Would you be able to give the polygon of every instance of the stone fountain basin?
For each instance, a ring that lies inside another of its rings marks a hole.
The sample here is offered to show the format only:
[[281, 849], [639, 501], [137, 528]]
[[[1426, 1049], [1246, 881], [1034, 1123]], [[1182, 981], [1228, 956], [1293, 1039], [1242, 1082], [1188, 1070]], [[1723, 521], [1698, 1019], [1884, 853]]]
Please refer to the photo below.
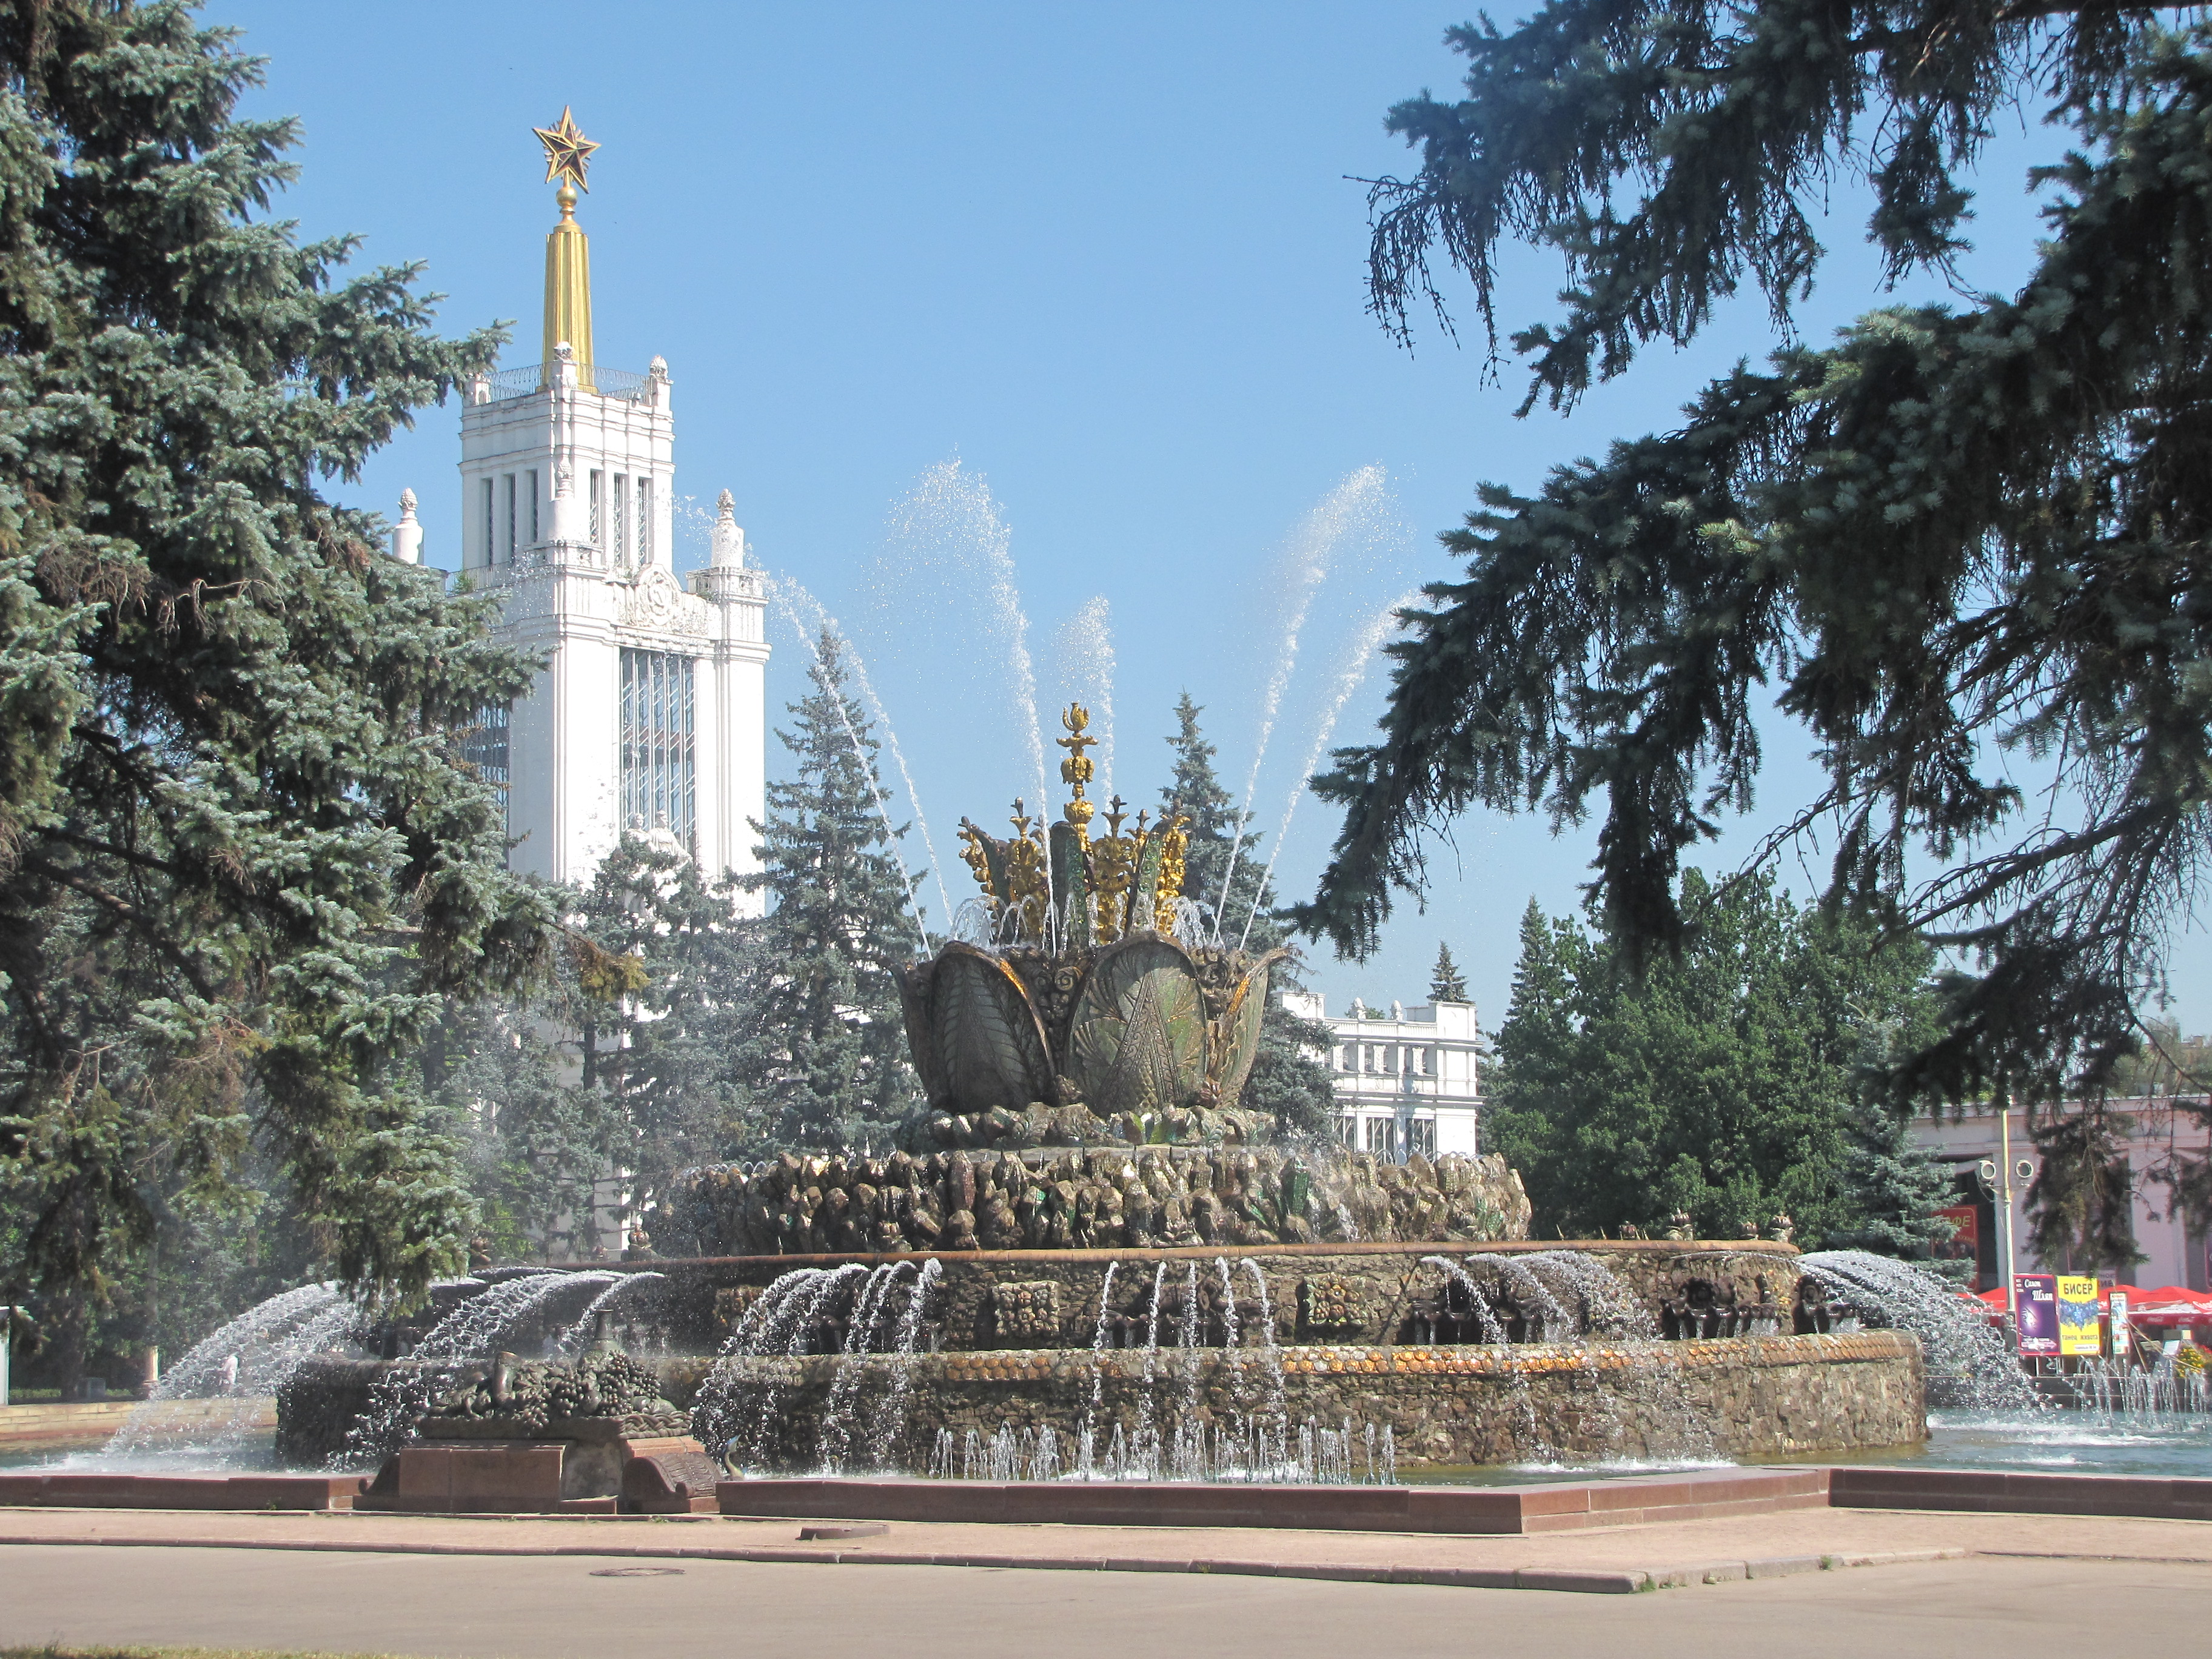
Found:
[[[1301, 1244], [715, 1257], [633, 1263], [607, 1271], [657, 1273], [664, 1282], [633, 1298], [629, 1349], [656, 1369], [665, 1398], [688, 1407], [765, 1287], [800, 1269], [882, 1269], [933, 1265], [922, 1352], [844, 1354], [835, 1328], [814, 1334], [812, 1353], [722, 1358], [720, 1389], [773, 1401], [779, 1427], [761, 1449], [769, 1465], [805, 1468], [815, 1456], [841, 1369], [861, 1367], [839, 1395], [861, 1418], [902, 1368], [903, 1412], [890, 1462], [926, 1469], [942, 1437], [1049, 1427], [1068, 1440], [1089, 1427], [1097, 1443], [1173, 1414], [1231, 1431], [1255, 1414], [1332, 1428], [1346, 1419], [1391, 1430], [1407, 1466], [1510, 1462], [1537, 1455], [1751, 1457], [1915, 1443], [1925, 1437], [1924, 1367], [1917, 1341], [1899, 1332], [1790, 1335], [1801, 1275], [1793, 1246], [1765, 1242], [1510, 1241]], [[1774, 1334], [1667, 1341], [1633, 1339], [1620, 1317], [1592, 1322], [1573, 1341], [1491, 1340], [1437, 1340], [1428, 1322], [1455, 1267], [1482, 1282], [1511, 1285], [1527, 1258], [1558, 1251], [1595, 1259], [1618, 1288], [1613, 1310], [1648, 1329], [1692, 1330], [1666, 1310], [1692, 1304], [1759, 1311], [1729, 1327]], [[291, 1462], [317, 1464], [343, 1444], [343, 1427], [400, 1361], [313, 1361], [286, 1393], [278, 1449]], [[1200, 1303], [1199, 1346], [1179, 1346], [1192, 1290]]]
[[[1918, 1341], [1907, 1332], [1887, 1331], [1660, 1342], [1420, 1346], [1298, 1346], [1277, 1350], [1282, 1416], [1331, 1428], [1345, 1419], [1392, 1430], [1400, 1468], [1491, 1465], [1526, 1461], [1539, 1444], [1552, 1456], [1753, 1460], [1815, 1452], [1912, 1444], [1925, 1439], [1924, 1367]], [[765, 1462], [779, 1469], [809, 1469], [840, 1371], [858, 1364], [888, 1382], [895, 1365], [908, 1366], [905, 1424], [890, 1462], [912, 1470], [929, 1468], [940, 1434], [988, 1440], [1002, 1428], [1052, 1431], [1068, 1446], [1087, 1426], [1098, 1443], [1167, 1401], [1224, 1427], [1274, 1410], [1275, 1377], [1262, 1350], [1012, 1350], [893, 1356], [746, 1357], [725, 1361], [724, 1382], [745, 1395], [774, 1398], [777, 1433]], [[706, 1374], [708, 1362], [669, 1361], [664, 1365], [666, 1391], [678, 1396]]]

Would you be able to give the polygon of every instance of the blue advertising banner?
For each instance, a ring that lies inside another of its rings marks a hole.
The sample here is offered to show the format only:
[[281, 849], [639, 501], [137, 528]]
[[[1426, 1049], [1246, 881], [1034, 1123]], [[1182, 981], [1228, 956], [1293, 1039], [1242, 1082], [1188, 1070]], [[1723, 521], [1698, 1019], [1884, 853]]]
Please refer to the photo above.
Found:
[[2049, 1274], [2019, 1274], [2014, 1279], [2015, 1313], [2019, 1353], [2024, 1357], [2057, 1357], [2061, 1351], [2056, 1276]]

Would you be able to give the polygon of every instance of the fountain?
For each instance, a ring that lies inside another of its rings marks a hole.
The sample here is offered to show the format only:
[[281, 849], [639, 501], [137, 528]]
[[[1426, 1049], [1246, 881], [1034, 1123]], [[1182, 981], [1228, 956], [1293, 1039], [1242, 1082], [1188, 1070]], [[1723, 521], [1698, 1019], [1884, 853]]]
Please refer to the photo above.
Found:
[[1273, 1144], [1268, 1120], [1240, 1106], [1277, 954], [1225, 945], [1183, 892], [1186, 823], [1094, 804], [1090, 712], [1078, 702], [1060, 714], [1066, 805], [1049, 823], [1017, 801], [1004, 837], [963, 820], [963, 860], [978, 884], [964, 929], [902, 975], [906, 1032], [927, 1102], [884, 1152], [799, 1154], [689, 1171], [648, 1221], [665, 1288], [658, 1363], [666, 1397], [690, 1402], [695, 1437], [738, 1470], [1079, 1479], [1368, 1480], [1410, 1468], [1582, 1457], [1707, 1458], [1917, 1442], [1924, 1431], [1918, 1343], [1893, 1329], [1820, 1329], [1828, 1292], [1803, 1280], [1790, 1244], [1625, 1241], [1559, 1248], [1528, 1242], [1528, 1203], [1514, 1173], [1495, 1157], [1384, 1161], [1345, 1150]]
[[824, 1152], [689, 1170], [647, 1219], [653, 1259], [574, 1270], [490, 1270], [436, 1287], [428, 1318], [367, 1323], [320, 1291], [257, 1316], [316, 1334], [274, 1389], [282, 1455], [294, 1464], [377, 1471], [368, 1506], [678, 1510], [706, 1505], [717, 1474], [902, 1474], [952, 1479], [1364, 1483], [1467, 1464], [1733, 1459], [1918, 1443], [1925, 1433], [1922, 1346], [1957, 1369], [1935, 1325], [1875, 1313], [1876, 1268], [1771, 1241], [1534, 1243], [1519, 1177], [1496, 1156], [1387, 1161], [1339, 1147], [1279, 1144], [1267, 1118], [1240, 1105], [1278, 953], [1236, 949], [1183, 890], [1186, 823], [1093, 804], [1089, 711], [1074, 703], [1060, 717], [1067, 802], [1048, 824], [1017, 803], [1005, 837], [963, 821], [963, 859], [979, 886], [965, 931], [903, 970], [903, 1018], [927, 1103], [884, 1151]]

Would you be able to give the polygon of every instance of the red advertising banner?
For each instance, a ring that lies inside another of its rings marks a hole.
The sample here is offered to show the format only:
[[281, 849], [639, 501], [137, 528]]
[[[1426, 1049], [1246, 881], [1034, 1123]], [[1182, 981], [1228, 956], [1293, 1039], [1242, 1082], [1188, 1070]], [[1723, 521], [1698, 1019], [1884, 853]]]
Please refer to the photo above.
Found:
[[1935, 1213], [1936, 1218], [1953, 1224], [1956, 1230], [1949, 1239], [1936, 1241], [1931, 1254], [1937, 1260], [1974, 1261], [1978, 1260], [1979, 1248], [1978, 1228], [1978, 1207], [1971, 1204], [1937, 1210]]
[[2051, 1274], [2018, 1274], [2014, 1280], [2015, 1311], [2018, 1336], [2018, 1351], [2022, 1357], [2058, 1357], [2060, 1351], [2057, 1277]]

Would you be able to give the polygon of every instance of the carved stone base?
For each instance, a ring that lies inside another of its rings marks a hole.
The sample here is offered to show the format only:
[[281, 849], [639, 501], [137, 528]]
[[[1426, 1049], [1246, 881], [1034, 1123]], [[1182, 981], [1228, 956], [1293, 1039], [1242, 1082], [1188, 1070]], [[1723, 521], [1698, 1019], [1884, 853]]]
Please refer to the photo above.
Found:
[[712, 1510], [720, 1469], [688, 1433], [623, 1433], [620, 1419], [573, 1419], [559, 1426], [570, 1432], [559, 1438], [502, 1439], [480, 1434], [414, 1442], [388, 1458], [356, 1507], [362, 1510], [445, 1513], [682, 1513]]

